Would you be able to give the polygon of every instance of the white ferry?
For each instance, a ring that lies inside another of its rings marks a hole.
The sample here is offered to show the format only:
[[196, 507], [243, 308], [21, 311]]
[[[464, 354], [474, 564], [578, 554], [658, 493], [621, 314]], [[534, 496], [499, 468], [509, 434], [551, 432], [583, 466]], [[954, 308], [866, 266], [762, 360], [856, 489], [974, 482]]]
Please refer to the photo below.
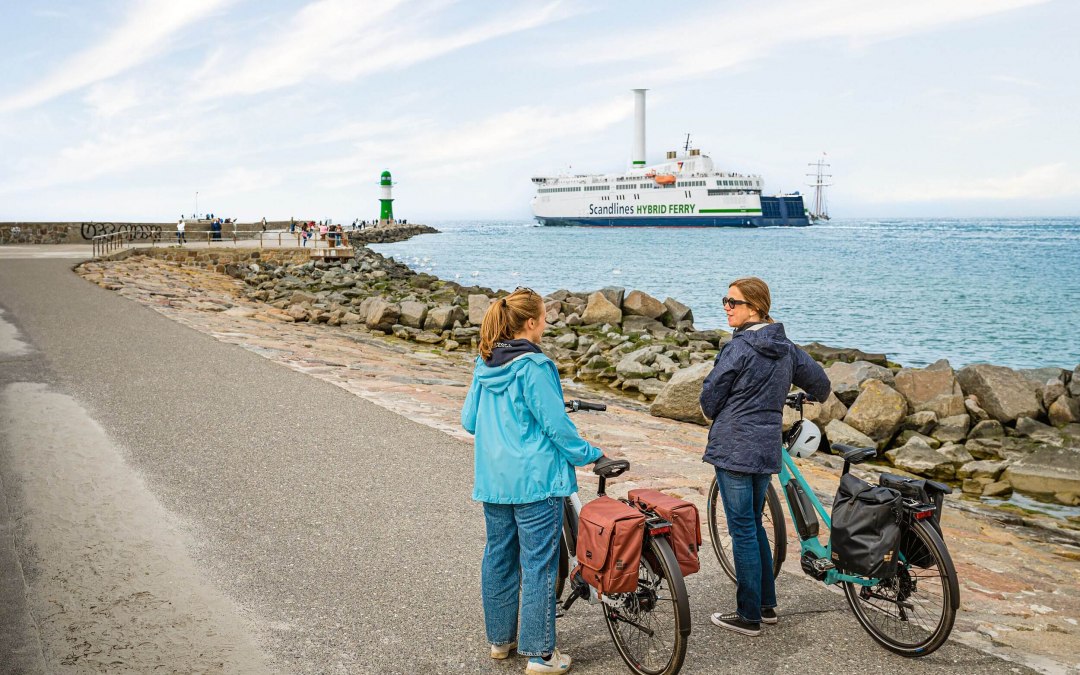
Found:
[[533, 215], [542, 226], [680, 226], [693, 227], [716, 226], [754, 227], [769, 226], [807, 226], [811, 222], [799, 193], [768, 196], [762, 194], [764, 184], [761, 176], [716, 170], [711, 158], [686, 144], [682, 154], [670, 150], [662, 163], [645, 166], [645, 89], [635, 89], [635, 134], [632, 166], [624, 173], [563, 176], [538, 176], [531, 179], [538, 189], [532, 200]]

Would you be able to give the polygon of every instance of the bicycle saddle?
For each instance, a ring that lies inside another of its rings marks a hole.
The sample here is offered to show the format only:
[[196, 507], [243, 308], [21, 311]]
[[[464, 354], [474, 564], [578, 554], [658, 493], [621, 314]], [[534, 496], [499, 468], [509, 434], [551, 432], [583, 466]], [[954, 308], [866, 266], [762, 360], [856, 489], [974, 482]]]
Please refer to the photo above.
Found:
[[604, 478], [611, 478], [620, 475], [629, 469], [630, 465], [627, 459], [614, 459], [604, 456], [593, 465], [593, 473]]
[[852, 464], [857, 464], [875, 458], [878, 451], [874, 448], [858, 448], [853, 446], [836, 443], [832, 443], [833, 450], [839, 453], [842, 459]]

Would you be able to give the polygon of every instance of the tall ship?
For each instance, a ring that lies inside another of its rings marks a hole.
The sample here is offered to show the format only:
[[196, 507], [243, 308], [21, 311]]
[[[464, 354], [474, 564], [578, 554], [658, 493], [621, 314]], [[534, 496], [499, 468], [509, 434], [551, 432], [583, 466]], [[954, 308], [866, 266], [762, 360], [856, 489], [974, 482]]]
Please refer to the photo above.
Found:
[[532, 208], [535, 219], [544, 226], [653, 226], [720, 227], [806, 226], [811, 222], [800, 193], [765, 196], [762, 176], [716, 170], [712, 158], [691, 147], [688, 139], [682, 151], [668, 151], [664, 163], [645, 165], [645, 89], [634, 89], [635, 111], [634, 139], [631, 166], [623, 173], [578, 175], [536, 176], [531, 179], [536, 187]]

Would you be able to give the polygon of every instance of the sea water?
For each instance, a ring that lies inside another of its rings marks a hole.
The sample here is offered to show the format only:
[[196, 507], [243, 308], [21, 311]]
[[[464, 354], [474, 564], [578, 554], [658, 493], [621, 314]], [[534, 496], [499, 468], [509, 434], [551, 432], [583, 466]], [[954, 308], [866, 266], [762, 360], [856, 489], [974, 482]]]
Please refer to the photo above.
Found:
[[372, 248], [413, 268], [464, 284], [511, 290], [524, 285], [544, 294], [557, 290], [592, 291], [608, 285], [641, 290], [662, 300], [670, 296], [692, 308], [697, 329], [727, 328], [721, 301], [730, 281], [747, 274], [762, 277], [772, 289], [772, 314], [796, 343], [816, 342], [886, 354], [891, 361], [910, 366], [923, 366], [944, 357], [957, 367], [980, 361], [1020, 368], [1059, 366], [1071, 369], [1080, 362], [1080, 219], [906, 219], [902, 220], [839, 220], [803, 228], [578, 228], [542, 227], [527, 221], [433, 222], [441, 232]]

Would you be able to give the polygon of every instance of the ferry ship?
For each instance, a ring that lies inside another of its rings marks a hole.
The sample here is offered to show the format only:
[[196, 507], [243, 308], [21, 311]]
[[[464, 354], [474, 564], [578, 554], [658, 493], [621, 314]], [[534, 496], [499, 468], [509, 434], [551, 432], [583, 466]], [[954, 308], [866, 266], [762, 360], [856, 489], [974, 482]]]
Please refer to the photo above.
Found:
[[635, 107], [635, 133], [631, 168], [622, 173], [563, 176], [538, 176], [531, 178], [537, 189], [532, 201], [533, 216], [543, 226], [637, 226], [730, 227], [807, 226], [811, 223], [802, 198], [798, 193], [767, 196], [763, 194], [764, 183], [761, 176], [716, 170], [710, 157], [691, 147], [688, 139], [682, 153], [669, 151], [663, 163], [647, 166], [645, 159], [645, 89], [634, 89]]

